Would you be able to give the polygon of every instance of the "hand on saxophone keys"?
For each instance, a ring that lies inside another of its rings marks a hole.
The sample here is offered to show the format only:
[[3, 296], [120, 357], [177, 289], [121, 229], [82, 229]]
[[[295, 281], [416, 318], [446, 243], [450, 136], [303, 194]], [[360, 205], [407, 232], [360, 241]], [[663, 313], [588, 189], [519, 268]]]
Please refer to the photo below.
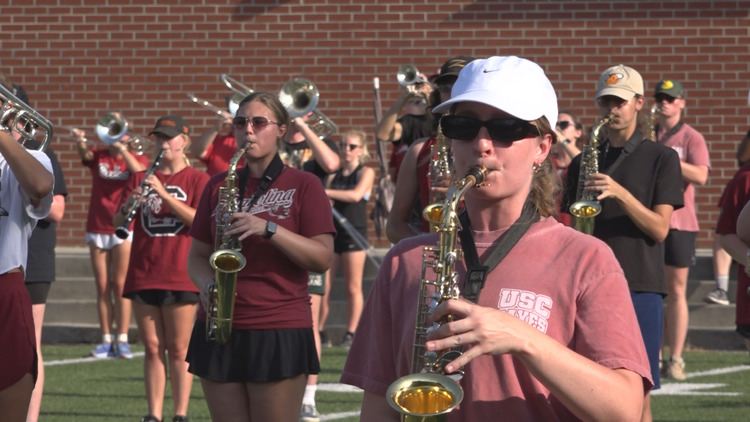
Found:
[[225, 235], [235, 236], [241, 241], [253, 235], [262, 236], [265, 234], [267, 221], [247, 212], [237, 212], [233, 214], [225, 231]]
[[592, 173], [583, 185], [587, 191], [593, 191], [598, 192], [596, 199], [600, 201], [606, 198], [622, 199], [629, 194], [623, 187], [608, 175], [603, 173]]

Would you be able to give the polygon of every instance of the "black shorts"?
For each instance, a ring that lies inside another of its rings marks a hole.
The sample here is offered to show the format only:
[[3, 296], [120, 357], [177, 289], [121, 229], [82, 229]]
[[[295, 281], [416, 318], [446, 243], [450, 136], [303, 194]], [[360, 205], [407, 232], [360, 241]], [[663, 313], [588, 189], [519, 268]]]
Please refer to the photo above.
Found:
[[665, 240], [665, 257], [664, 264], [675, 267], [689, 267], [695, 264], [695, 253], [697, 232], [692, 232], [670, 229], [667, 237]]
[[218, 382], [268, 382], [291, 378], [304, 374], [318, 374], [320, 370], [312, 328], [253, 330], [232, 330], [229, 341], [224, 345], [206, 341], [206, 323], [201, 321], [196, 321], [191, 337], [186, 359], [189, 364], [188, 371], [199, 377]]
[[141, 290], [129, 293], [123, 296], [136, 302], [143, 303], [148, 305], [157, 306], [167, 305], [181, 303], [197, 303], [199, 299], [198, 294], [193, 292], [152, 289], [153, 290]]
[[32, 305], [41, 304], [46, 304], [51, 285], [51, 282], [26, 282], [25, 285], [31, 299]]
[[[334, 239], [334, 253], [339, 254], [344, 252], [348, 252], [364, 250], [350, 234], [346, 229], [342, 229], [337, 231], [337, 235]], [[367, 238], [366, 228], [355, 228], [356, 231], [361, 234], [363, 239]]]

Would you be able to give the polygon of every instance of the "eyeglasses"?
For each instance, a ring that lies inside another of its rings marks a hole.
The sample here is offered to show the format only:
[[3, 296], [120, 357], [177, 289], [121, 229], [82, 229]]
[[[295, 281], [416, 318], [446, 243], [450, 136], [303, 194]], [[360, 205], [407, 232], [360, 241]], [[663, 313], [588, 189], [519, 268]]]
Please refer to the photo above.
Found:
[[677, 98], [676, 97], [672, 97], [668, 95], [662, 94], [658, 94], [654, 96], [656, 103], [661, 103], [665, 101], [670, 104], [674, 102]]
[[272, 121], [265, 117], [259, 116], [249, 118], [241, 116], [237, 116], [232, 119], [233, 126], [240, 128], [244, 128], [249, 123], [252, 125], [254, 129], [261, 129], [271, 124], [278, 124], [278, 122]]
[[557, 123], [557, 127], [562, 130], [566, 130], [569, 126], [574, 126], [574, 124], [572, 122], [568, 121], [558, 121]]
[[341, 146], [342, 150], [344, 150], [348, 149], [349, 151], [353, 151], [358, 148], [360, 147], [360, 145], [354, 144], [349, 144], [343, 143], [339, 145]]
[[473, 141], [477, 136], [482, 127], [486, 127], [492, 140], [499, 142], [510, 142], [522, 140], [532, 135], [537, 136], [539, 132], [537, 127], [527, 121], [515, 118], [497, 118], [486, 121], [467, 116], [445, 115], [440, 120], [440, 126], [444, 135], [449, 138], [462, 141]]

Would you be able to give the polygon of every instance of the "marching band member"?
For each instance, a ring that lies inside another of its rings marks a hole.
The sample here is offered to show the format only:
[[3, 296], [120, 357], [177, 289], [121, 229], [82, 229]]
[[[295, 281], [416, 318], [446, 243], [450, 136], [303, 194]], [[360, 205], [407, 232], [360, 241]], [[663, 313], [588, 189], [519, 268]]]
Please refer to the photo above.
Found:
[[219, 187], [225, 185], [227, 174], [221, 173], [211, 179], [203, 192], [190, 233], [193, 238], [188, 265], [190, 276], [201, 292], [201, 305], [191, 339], [187, 358], [190, 372], [200, 377], [212, 420], [218, 422], [232, 420], [297, 422], [308, 375], [318, 373], [320, 369], [314, 341], [308, 285], [308, 271], [324, 273], [332, 261], [334, 226], [329, 201], [319, 180], [311, 174], [284, 166], [278, 154], [278, 146], [288, 127], [289, 116], [276, 95], [266, 92], [255, 92], [242, 100], [233, 122], [238, 143], [247, 147], [244, 157], [248, 165], [237, 171], [236, 178], [239, 184], [240, 210], [232, 214], [223, 230], [225, 235], [234, 236], [242, 243], [241, 253], [249, 262], [238, 274], [231, 335], [226, 344], [206, 341], [206, 307], [208, 303], [208, 287], [214, 282], [215, 272], [209, 264], [209, 257], [214, 251], [216, 224], [214, 215], [219, 199]]
[[[28, 252], [28, 241], [37, 222], [49, 214], [53, 200], [54, 177], [50, 161], [43, 151], [27, 150], [14, 138], [15, 130], [10, 122], [0, 122], [0, 134], [0, 313], [0, 338], [5, 346], [0, 349], [0, 404], [3, 420], [14, 422], [22, 422], [26, 420], [30, 400], [37, 376], [37, 363], [36, 344], [31, 301], [24, 283], [24, 276]], [[0, 73], [0, 82], [12, 93], [12, 84]]]
[[[494, 57], [469, 63], [460, 73], [452, 91], [452, 98], [434, 109], [443, 114], [440, 124], [443, 134], [450, 139], [456, 172], [461, 177], [477, 165], [487, 169], [482, 184], [466, 192], [460, 245], [454, 247], [464, 251], [465, 260], [455, 264], [458, 287], [466, 299], [442, 301], [428, 316], [428, 326], [452, 314], [456, 319], [440, 324], [427, 337], [426, 348], [437, 353], [455, 347], [463, 348], [463, 354], [447, 363], [444, 372], [466, 371], [460, 382], [465, 396], [459, 406], [447, 415], [450, 421], [492, 421], [500, 415], [509, 420], [635, 420], [640, 417], [644, 394], [651, 386], [649, 366], [623, 273], [611, 251], [603, 242], [562, 225], [551, 216], [556, 212], [560, 181], [548, 159], [557, 113], [557, 98], [552, 85], [538, 64], [515, 57]], [[407, 322], [414, 321], [423, 263], [423, 247], [437, 245], [438, 234], [429, 234], [402, 240], [388, 252], [371, 291], [340, 381], [364, 388], [361, 421], [399, 421], [399, 414], [390, 407], [385, 394], [392, 382], [409, 373], [415, 334]], [[496, 267], [472, 272], [471, 281], [467, 281], [467, 265], [476, 270], [490, 260]]]
[[[131, 317], [131, 304], [129, 299], [121, 297], [128, 266], [132, 238], [120, 239], [114, 235], [113, 218], [118, 209], [129, 178], [133, 173], [145, 170], [148, 164], [148, 157], [134, 154], [123, 143], [128, 136], [103, 148], [88, 148], [84, 130], [73, 129], [73, 133], [76, 138], [77, 151], [84, 165], [91, 170], [92, 184], [86, 226], [86, 243], [89, 247], [97, 292], [97, 308], [102, 336], [102, 343], [89, 353], [96, 358], [132, 358], [128, 341], [128, 333]], [[113, 322], [118, 333], [112, 334]]]
[[154, 135], [156, 149], [165, 151], [154, 172], [138, 172], [130, 178], [128, 186], [130, 194], [112, 221], [115, 226], [121, 226], [130, 212], [135, 211], [133, 230], [133, 248], [123, 295], [132, 301], [139, 334], [145, 346], [144, 377], [149, 412], [140, 422], [161, 422], [167, 371], [170, 379], [174, 408], [173, 422], [188, 422], [187, 413], [193, 377], [187, 370], [186, 353], [194, 321], [199, 292], [192, 283], [187, 272], [187, 259], [191, 241], [188, 231], [193, 221], [200, 196], [209, 178], [207, 174], [189, 166], [185, 153], [190, 144], [189, 125], [179, 116], [166, 116], [159, 119], [150, 135]]

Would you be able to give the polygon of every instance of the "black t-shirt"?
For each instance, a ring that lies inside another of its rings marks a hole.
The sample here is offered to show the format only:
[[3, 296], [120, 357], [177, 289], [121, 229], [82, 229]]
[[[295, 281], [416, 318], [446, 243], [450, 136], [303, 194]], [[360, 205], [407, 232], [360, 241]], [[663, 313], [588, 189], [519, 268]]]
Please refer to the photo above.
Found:
[[[612, 249], [623, 269], [631, 291], [650, 292], [666, 294], [666, 282], [664, 268], [664, 243], [655, 241], [637, 227], [633, 221], [615, 199], [608, 198], [601, 201], [602, 211], [595, 219], [594, 236], [606, 242]], [[627, 190], [647, 208], [652, 209], [654, 205], [663, 204], [673, 205], [675, 210], [685, 205], [682, 190], [682, 178], [679, 157], [673, 149], [645, 140], [609, 175]], [[566, 210], [575, 200], [579, 174], [581, 153], [572, 162], [569, 168], [565, 185], [568, 187], [561, 209]], [[599, 170], [607, 174], [607, 169], [622, 152], [623, 148], [608, 147], [608, 142], [603, 142], [599, 150]]]
[[[28, 283], [39, 282], [51, 282], [55, 280], [55, 261], [56, 229], [55, 224], [46, 220], [39, 220], [28, 243], [29, 251], [26, 269], [25, 280]], [[45, 152], [51, 161], [54, 177], [54, 185], [53, 194], [67, 196], [67, 191], [62, 170], [56, 155], [51, 148], [47, 148]]]

